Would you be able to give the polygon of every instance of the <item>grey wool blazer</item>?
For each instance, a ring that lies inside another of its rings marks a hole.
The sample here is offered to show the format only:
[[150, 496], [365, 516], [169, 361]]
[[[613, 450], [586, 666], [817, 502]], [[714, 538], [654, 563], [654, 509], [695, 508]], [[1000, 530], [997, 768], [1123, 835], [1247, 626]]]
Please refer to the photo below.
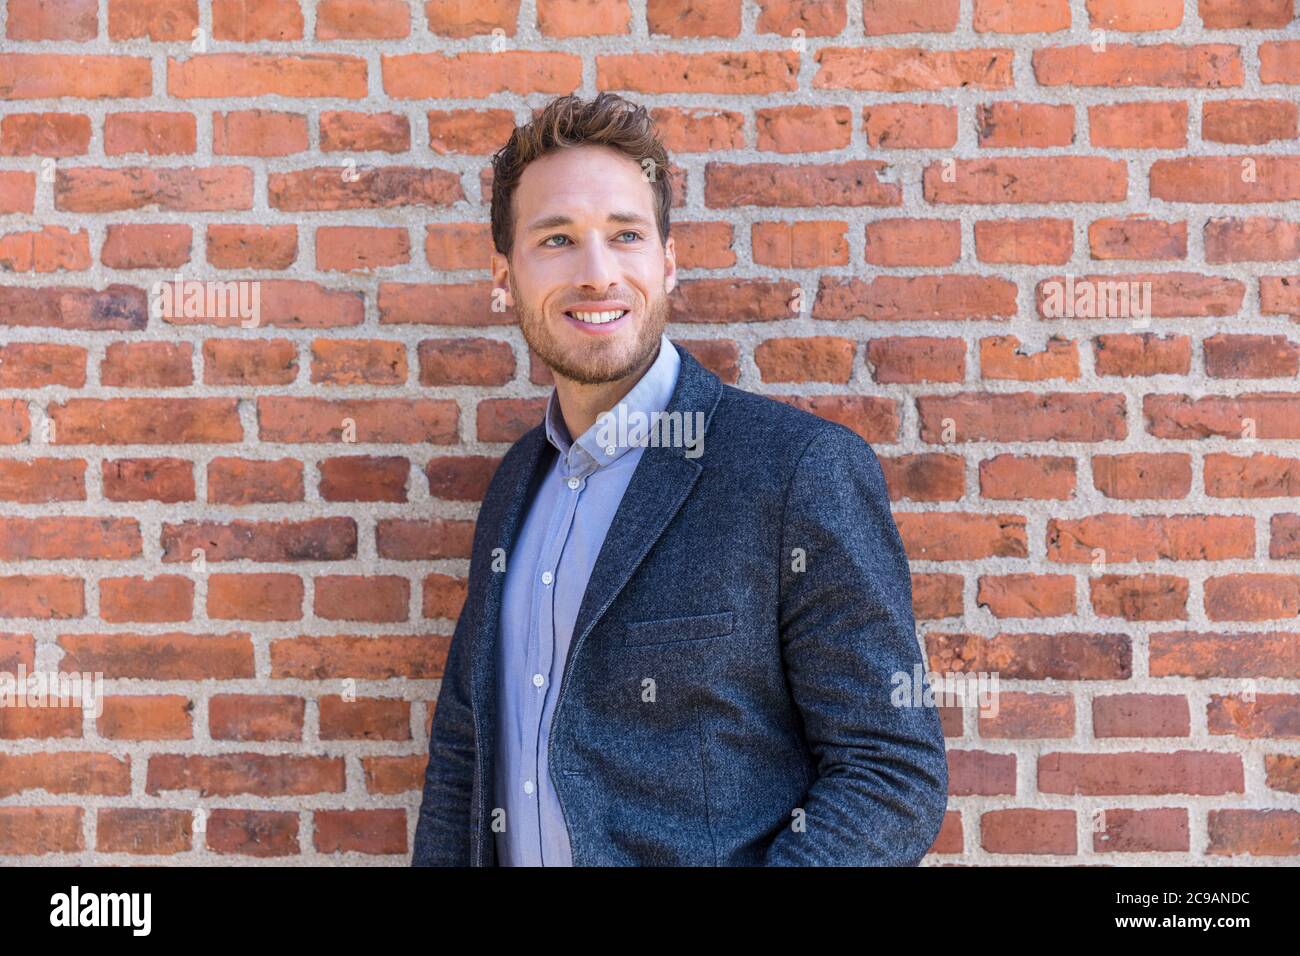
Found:
[[[548, 750], [550, 774], [563, 809], [575, 866], [916, 865], [934, 842], [946, 812], [948, 779], [944, 737], [935, 707], [898, 703], [894, 689], [925, 668], [914, 626], [909, 567], [876, 454], [856, 432], [780, 401], [727, 385], [676, 344], [682, 369], [667, 412], [700, 413], [704, 440], [692, 448], [652, 443], [645, 449], [602, 546], [582, 601], [558, 693]], [[555, 453], [540, 423], [511, 446], [491, 481], [475, 527], [465, 606], [457, 621], [434, 714], [412, 860], [414, 866], [497, 866], [494, 828], [509, 824], [494, 807], [496, 658], [504, 579], [498, 558], [509, 555], [532, 495]]]

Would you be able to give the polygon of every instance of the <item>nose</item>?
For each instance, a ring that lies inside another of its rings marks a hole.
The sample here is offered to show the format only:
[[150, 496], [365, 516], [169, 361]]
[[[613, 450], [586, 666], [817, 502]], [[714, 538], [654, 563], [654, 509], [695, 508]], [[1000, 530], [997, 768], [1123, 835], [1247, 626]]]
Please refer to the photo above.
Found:
[[578, 271], [574, 278], [575, 284], [602, 294], [619, 281], [616, 257], [599, 237], [594, 241], [584, 244], [580, 256]]

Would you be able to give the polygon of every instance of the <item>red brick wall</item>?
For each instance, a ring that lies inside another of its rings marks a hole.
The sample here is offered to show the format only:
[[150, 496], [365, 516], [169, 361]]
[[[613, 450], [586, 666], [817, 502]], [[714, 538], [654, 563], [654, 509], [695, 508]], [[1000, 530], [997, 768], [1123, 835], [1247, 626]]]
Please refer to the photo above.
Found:
[[[104, 672], [109, 699], [97, 720], [67, 708], [0, 709], [0, 857], [7, 860], [248, 862], [252, 858], [407, 861], [437, 680], [461, 603], [476, 502], [508, 444], [538, 420], [549, 386], [507, 313], [493, 311], [487, 270], [489, 154], [550, 95], [615, 89], [651, 106], [673, 153], [680, 283], [669, 333], [731, 383], [800, 404], [860, 431], [882, 458], [913, 568], [919, 635], [936, 673], [996, 672], [1003, 683], [997, 718], [945, 708], [953, 797], [933, 863], [1227, 862], [1247, 854], [1293, 864], [1300, 853], [1300, 506], [1300, 141], [1300, 33], [1292, 0], [832, 0], [814, 3], [536, 0], [536, 17], [514, 2], [3, 0], [0, 20], [0, 668]], [[260, 322], [150, 313], [153, 283], [175, 277], [257, 282]], [[1068, 278], [1078, 290], [1121, 279], [1149, 292], [1150, 314], [1050, 316], [1050, 293]]]

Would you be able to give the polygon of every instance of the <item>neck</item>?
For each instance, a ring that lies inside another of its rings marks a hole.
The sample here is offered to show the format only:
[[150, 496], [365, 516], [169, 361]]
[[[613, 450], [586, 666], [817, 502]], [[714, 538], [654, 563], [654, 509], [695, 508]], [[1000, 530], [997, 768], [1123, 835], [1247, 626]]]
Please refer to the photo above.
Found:
[[617, 381], [592, 384], [581, 383], [553, 372], [557, 399], [562, 416], [571, 439], [575, 441], [595, 423], [599, 415], [613, 408], [639, 381], [658, 357], [657, 349], [643, 365]]

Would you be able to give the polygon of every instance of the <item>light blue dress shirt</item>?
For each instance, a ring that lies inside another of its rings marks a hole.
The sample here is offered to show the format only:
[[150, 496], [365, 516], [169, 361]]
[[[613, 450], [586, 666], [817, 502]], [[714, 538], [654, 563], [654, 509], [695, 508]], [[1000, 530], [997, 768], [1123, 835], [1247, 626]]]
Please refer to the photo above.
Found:
[[[507, 558], [497, 662], [498, 733], [494, 806], [505, 809], [505, 830], [494, 835], [501, 866], [572, 866], [566, 823], [548, 771], [547, 754], [550, 726], [577, 616], [595, 560], [645, 446], [637, 443], [599, 447], [600, 420], [572, 442], [553, 389], [546, 408], [546, 434], [559, 453], [548, 470], [525, 517], [513, 551]], [[682, 360], [665, 333], [654, 361], [620, 403], [628, 413], [665, 411], [676, 386]]]

